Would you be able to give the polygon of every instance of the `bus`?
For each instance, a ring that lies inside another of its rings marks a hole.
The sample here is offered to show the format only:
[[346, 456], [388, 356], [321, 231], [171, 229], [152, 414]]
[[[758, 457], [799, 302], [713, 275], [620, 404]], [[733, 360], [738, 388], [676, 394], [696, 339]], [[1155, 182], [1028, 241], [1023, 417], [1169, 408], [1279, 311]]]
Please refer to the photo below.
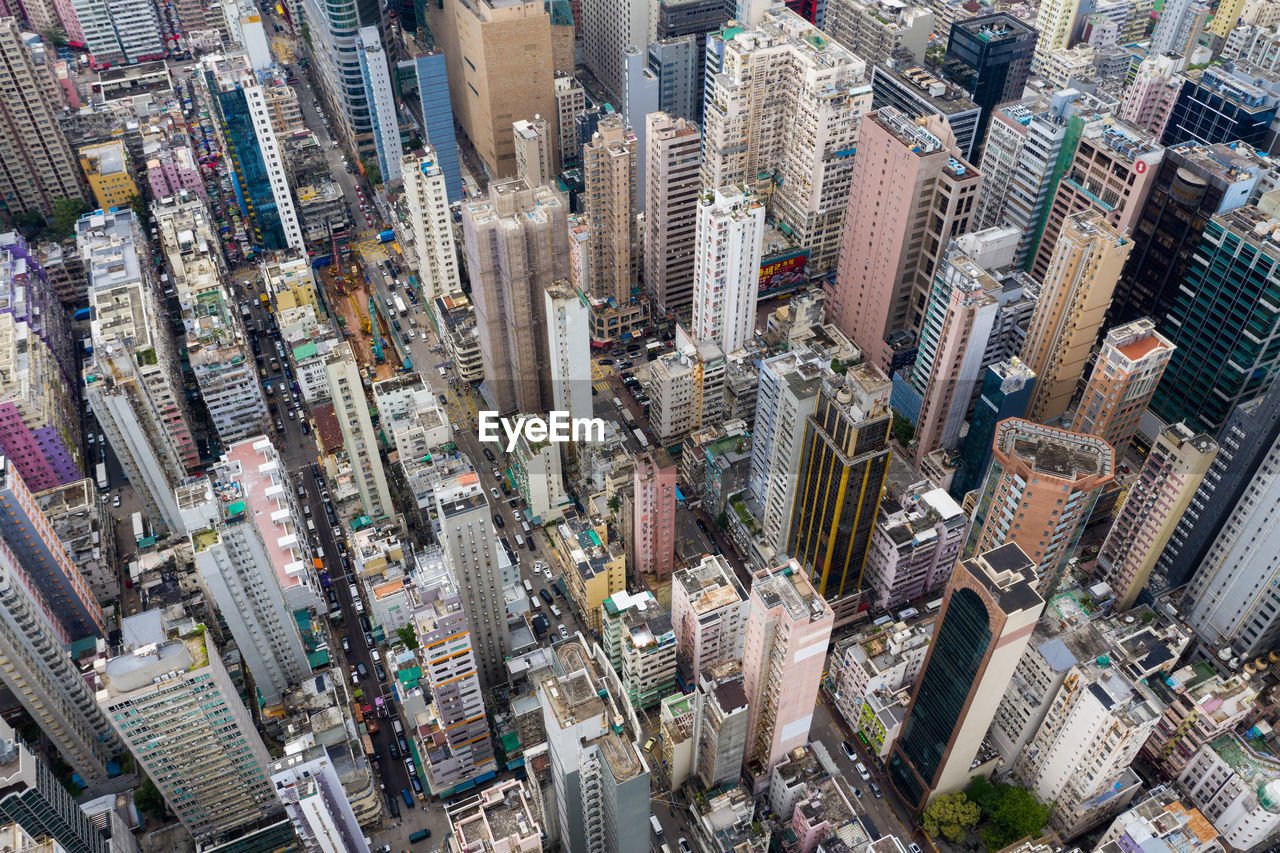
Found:
[[390, 242], [396, 238], [393, 230], [389, 229], [379, 233], [378, 238], [379, 242], [384, 243]]
[[107, 475], [107, 469], [104, 462], [99, 462], [96, 466], [96, 473], [97, 485], [100, 490], [105, 491], [109, 488], [109, 483]]

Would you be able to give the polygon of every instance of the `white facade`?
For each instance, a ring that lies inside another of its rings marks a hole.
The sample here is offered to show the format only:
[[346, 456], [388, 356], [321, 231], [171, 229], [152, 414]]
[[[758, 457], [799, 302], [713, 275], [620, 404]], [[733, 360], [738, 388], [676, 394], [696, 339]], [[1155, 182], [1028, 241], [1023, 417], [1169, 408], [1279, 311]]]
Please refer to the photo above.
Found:
[[545, 290], [545, 312], [548, 327], [550, 372], [553, 409], [569, 412], [571, 418], [588, 418], [592, 416], [592, 369], [590, 355], [590, 332], [589, 309], [579, 294], [565, 282], [559, 282]]
[[[624, 88], [622, 93], [622, 112], [627, 123], [633, 128], [637, 138], [637, 169], [636, 173], [638, 205], [640, 213], [645, 212], [647, 171], [646, 162], [648, 151], [646, 142], [648, 125], [647, 116], [659, 110], [659, 80], [648, 66], [648, 52], [643, 43], [634, 43], [623, 50], [624, 72]], [[636, 2], [637, 7], [643, 3]]]
[[550, 442], [530, 443], [522, 436], [515, 449], [512, 470], [518, 492], [524, 500], [533, 523], [541, 524], [562, 519], [565, 508], [573, 503], [565, 492], [561, 464], [560, 444]]
[[283, 804], [308, 853], [369, 853], [369, 846], [342, 785], [338, 773], [324, 748], [319, 746], [306, 747], [299, 743], [290, 743], [285, 746], [286, 756], [272, 765], [271, 779], [276, 795]]
[[513, 122], [513, 136], [516, 164], [516, 177], [533, 186], [551, 182], [556, 172], [556, 157], [558, 146], [552, 137], [550, 123], [546, 117], [535, 115], [532, 120], [524, 119]]
[[647, 46], [650, 40], [650, 4], [645, 0], [594, 0], [583, 4], [581, 25], [584, 63], [602, 84], [621, 101], [625, 85], [624, 50], [630, 46]]
[[391, 515], [394, 511], [364, 391], [361, 373], [348, 341], [334, 348], [324, 364], [329, 386], [329, 392], [343, 437], [348, 459], [365, 514], [376, 520]]
[[699, 565], [678, 570], [673, 574], [670, 619], [675, 632], [677, 661], [686, 683], [694, 682], [708, 668], [724, 662], [741, 660], [745, 633], [747, 601], [746, 593], [733, 570], [722, 555], [705, 555]]
[[312, 59], [322, 94], [335, 110], [338, 127], [348, 144], [354, 145], [356, 136], [372, 131], [371, 112], [368, 107], [357, 48], [357, 33], [360, 22], [360, 3], [356, 0], [304, 0], [305, 19], [314, 55]]
[[968, 517], [947, 492], [926, 480], [909, 486], [899, 500], [897, 509], [891, 511], [882, 503], [873, 531], [864, 572], [864, 584], [874, 590], [877, 610], [894, 608], [938, 589], [946, 583], [963, 546], [968, 527]]
[[436, 159], [435, 149], [428, 145], [420, 156], [407, 155], [401, 167], [406, 199], [410, 213], [423, 300], [430, 304], [435, 298], [453, 293], [460, 287], [454, 235], [450, 213], [444, 174]]
[[1176, 781], [1186, 795], [1186, 803], [1199, 809], [1219, 832], [1221, 841], [1236, 850], [1251, 850], [1280, 828], [1280, 763], [1272, 755], [1255, 752], [1236, 734], [1230, 732], [1202, 746]]
[[705, 196], [698, 205], [694, 271], [693, 330], [696, 340], [714, 340], [725, 354], [731, 354], [751, 343], [754, 327], [765, 221], [765, 208], [753, 191], [722, 187], [715, 190], [713, 198]]
[[162, 58], [166, 53], [164, 39], [161, 32], [155, 6], [150, 0], [72, 0], [71, 4], [87, 45], [97, 65], [115, 65], [136, 63], [147, 58]]
[[373, 133], [379, 168], [384, 184], [400, 180], [403, 153], [394, 92], [386, 53], [383, 48], [376, 25], [360, 28], [357, 35], [357, 51]]

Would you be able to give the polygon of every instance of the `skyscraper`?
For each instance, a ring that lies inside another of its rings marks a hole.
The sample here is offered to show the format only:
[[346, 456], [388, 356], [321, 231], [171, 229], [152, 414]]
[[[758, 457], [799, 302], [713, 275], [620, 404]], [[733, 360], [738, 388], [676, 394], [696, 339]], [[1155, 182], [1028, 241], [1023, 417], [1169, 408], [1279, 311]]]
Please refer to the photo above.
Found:
[[463, 187], [458, 158], [458, 150], [445, 55], [438, 50], [420, 54], [397, 64], [397, 78], [403, 82], [407, 68], [412, 68], [411, 80], [416, 80], [418, 105], [421, 110], [426, 138], [444, 177], [449, 203], [461, 201]]
[[831, 292], [832, 321], [861, 349], [865, 357], [887, 373], [895, 368], [895, 352], [910, 348], [921, 327], [925, 305], [938, 263], [952, 238], [967, 231], [981, 175], [960, 158], [952, 136], [941, 138], [930, 130], [947, 133], [936, 120], [927, 120], [921, 127], [888, 106], [863, 118], [836, 277]]
[[1186, 68], [1187, 57], [1176, 54], [1159, 54], [1154, 52], [1147, 55], [1140, 64], [1133, 81], [1126, 90], [1118, 117], [1136, 127], [1144, 129], [1157, 138], [1163, 136], [1182, 82], [1181, 72]]
[[1161, 11], [1158, 22], [1152, 34], [1150, 51], [1154, 54], [1175, 54], [1189, 58], [1198, 45], [1205, 26], [1210, 16], [1210, 6], [1202, 0], [1170, 0]]
[[396, 511], [391, 499], [384, 468], [373, 428], [363, 384], [361, 370], [348, 341], [344, 341], [333, 349], [324, 360], [325, 376], [352, 473], [365, 515], [375, 520], [389, 517]]
[[[1029, 74], [1038, 36], [1037, 30], [1010, 14], [1000, 12], [992, 14], [981, 15], [956, 23], [951, 27], [944, 59], [944, 74], [965, 90], [982, 111], [974, 135], [976, 149], [981, 147], [992, 113], [999, 105], [1021, 97]], [[967, 159], [976, 160], [977, 150]]]
[[1096, 341], [1120, 273], [1132, 247], [1132, 241], [1119, 233], [1096, 210], [1086, 210], [1068, 217], [1045, 275], [1021, 357], [1037, 378], [1027, 417], [1041, 423], [1059, 417], [1065, 412], [1076, 390]]
[[671, 315], [690, 306], [693, 300], [696, 235], [700, 189], [701, 135], [697, 125], [683, 118], [673, 118], [662, 111], [647, 116], [646, 203], [643, 268], [646, 294], [655, 313]]
[[701, 45], [693, 35], [685, 35], [654, 41], [649, 44], [648, 55], [648, 69], [657, 77], [658, 97], [657, 109], [673, 118], [682, 118], [692, 122], [697, 122], [702, 110], [703, 68], [698, 62], [701, 53], [705, 51], [705, 38]]
[[607, 113], [599, 119], [596, 132], [582, 150], [583, 197], [589, 235], [583, 248], [586, 289], [592, 297], [592, 336], [596, 342], [611, 342], [638, 326], [644, 315], [633, 307], [638, 300], [639, 240], [638, 214], [639, 210], [639, 142], [635, 134], [618, 113]]
[[404, 193], [410, 216], [414, 239], [414, 251], [418, 261], [417, 269], [422, 278], [421, 282], [423, 301], [433, 305], [435, 299], [457, 291], [460, 285], [447, 176], [434, 148], [427, 144], [420, 153], [405, 155], [401, 167], [404, 184]]
[[806, 744], [834, 620], [833, 612], [795, 561], [787, 565], [755, 571], [749, 591], [743, 649], [743, 688], [749, 702], [744, 765], [758, 786], [768, 779], [773, 768], [787, 753]]
[[49, 216], [58, 197], [84, 201], [88, 195], [82, 172], [56, 118], [53, 94], [42, 85], [29, 48], [16, 17], [0, 18], [0, 84], [7, 94], [0, 102], [0, 148], [5, 154], [0, 159], [0, 201], [11, 213], [36, 212]]
[[139, 627], [125, 636], [143, 634], [148, 639], [97, 665], [101, 682], [96, 701], [175, 814], [197, 842], [212, 843], [278, 818], [282, 810], [273, 792], [268, 773], [270, 760], [265, 746], [203, 625], [178, 626], [178, 636], [170, 638], [162, 620], [152, 614], [139, 614]]
[[949, 491], [954, 498], [961, 501], [967, 493], [980, 485], [990, 463], [997, 424], [1009, 418], [1022, 418], [1030, 401], [1036, 375], [1015, 357], [992, 365], [985, 372], [964, 442], [960, 446], [956, 468]]
[[364, 26], [359, 29], [356, 40], [356, 49], [369, 117], [370, 128], [380, 175], [384, 183], [400, 180], [403, 151], [400, 135], [400, 125], [396, 108], [397, 94], [394, 90], [387, 56], [382, 44], [377, 26]]
[[1112, 446], [1118, 460], [1124, 456], [1174, 351], [1172, 344], [1155, 330], [1155, 322], [1144, 318], [1109, 330], [1071, 423], [1070, 430], [1098, 436]]
[[824, 381], [816, 408], [806, 421], [804, 445], [787, 550], [810, 577], [817, 592], [836, 609], [838, 622], [854, 615], [845, 611], [861, 588], [864, 568], [889, 462], [888, 440], [892, 417], [889, 407], [890, 382], [870, 361], [849, 368], [844, 377], [837, 376]]
[[547, 381], [549, 360], [544, 301], [546, 288], [569, 276], [567, 223], [567, 212], [561, 199], [548, 185], [533, 188], [516, 179], [491, 183], [488, 197], [462, 205], [464, 249], [471, 282], [485, 378], [482, 392], [488, 401], [500, 414], [545, 412], [550, 408], [551, 390]]
[[1038, 6], [1035, 29], [1039, 37], [1032, 70], [1039, 74], [1042, 58], [1067, 47], [1075, 33], [1080, 5], [1080, 0], [1048, 0]]
[[625, 86], [624, 51], [629, 47], [645, 47], [653, 37], [650, 19], [650, 4], [631, 2], [627, 0], [597, 0], [582, 4], [581, 19], [584, 64], [608, 91], [621, 103]]
[[362, 73], [357, 43], [360, 27], [378, 27], [380, 15], [378, 4], [361, 0], [304, 0], [305, 21], [313, 48], [318, 94], [326, 100], [329, 115], [335, 118], [335, 130], [350, 148], [362, 156], [375, 155], [372, 116]]
[[696, 682], [702, 672], [722, 663], [741, 660], [747, 609], [747, 594], [724, 555], [705, 555], [698, 565], [678, 570], [673, 574], [670, 618], [675, 633], [678, 664], [684, 683]]
[[580, 295], [566, 281], [557, 281], [544, 291], [544, 310], [547, 321], [549, 364], [549, 377], [553, 409], [568, 412], [572, 418], [590, 418], [592, 414], [592, 375], [588, 310]]
[[969, 782], [971, 766], [1045, 602], [1035, 588], [1035, 565], [1015, 543], [1008, 543], [958, 563], [948, 584], [923, 667], [915, 683], [899, 737], [895, 741], [887, 765], [890, 782], [910, 808], [919, 812], [934, 796], [959, 790]]
[[1110, 446], [1098, 438], [1049, 427], [1013, 417], [998, 424], [993, 446], [993, 458], [977, 498], [965, 554], [980, 554], [1006, 543], [1017, 543], [1032, 562], [1027, 578], [1042, 596], [1052, 595], [1064, 573], [1100, 493], [1114, 478], [1115, 457]]
[[1197, 435], [1180, 422], [1162, 431], [1149, 452], [1135, 484], [1131, 486], [1098, 555], [1098, 574], [1110, 585], [1116, 596], [1115, 611], [1128, 610], [1147, 583], [1157, 559], [1210, 468], [1218, 449], [1216, 442], [1206, 434]]
[[633, 509], [633, 572], [664, 580], [669, 577], [674, 566], [675, 546], [675, 516], [678, 467], [666, 450], [660, 447], [654, 451], [640, 454], [635, 460]]
[[765, 208], [752, 191], [722, 186], [698, 202], [694, 271], [693, 329], [695, 339], [714, 341], [728, 355], [751, 344], [755, 323], [765, 223]]

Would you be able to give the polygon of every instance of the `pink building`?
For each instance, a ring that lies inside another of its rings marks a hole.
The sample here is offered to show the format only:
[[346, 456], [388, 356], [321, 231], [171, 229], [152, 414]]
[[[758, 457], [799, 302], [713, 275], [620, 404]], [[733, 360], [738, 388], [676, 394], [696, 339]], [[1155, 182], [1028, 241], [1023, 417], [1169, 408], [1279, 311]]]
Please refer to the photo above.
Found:
[[636, 459], [634, 477], [632, 568], [633, 572], [654, 575], [661, 581], [669, 578], [674, 568], [675, 522], [677, 466], [665, 449], [642, 454]]
[[147, 174], [153, 198], [160, 199], [176, 195], [183, 189], [194, 193], [207, 201], [206, 189], [193, 153], [188, 146], [183, 145], [170, 148], [162, 148], [149, 154], [147, 165]]
[[799, 563], [793, 559], [788, 565], [755, 572], [749, 599], [743, 658], [744, 690], [748, 698], [746, 765], [756, 782], [757, 791], [769, 778], [772, 768], [791, 751], [806, 744], [835, 617], [825, 600], [813, 588]]
[[891, 374], [893, 354], [898, 343], [910, 346], [920, 331], [936, 265], [953, 237], [966, 232], [981, 179], [979, 172], [961, 158], [953, 133], [936, 117], [918, 123], [888, 106], [863, 117], [835, 280], [829, 304], [834, 323], [882, 370]]
[[1184, 81], [1180, 72], [1185, 69], [1186, 59], [1175, 54], [1153, 54], [1144, 59], [1139, 66], [1134, 82], [1126, 92], [1119, 115], [1122, 120], [1148, 131], [1156, 138], [1162, 137], [1178, 94]]

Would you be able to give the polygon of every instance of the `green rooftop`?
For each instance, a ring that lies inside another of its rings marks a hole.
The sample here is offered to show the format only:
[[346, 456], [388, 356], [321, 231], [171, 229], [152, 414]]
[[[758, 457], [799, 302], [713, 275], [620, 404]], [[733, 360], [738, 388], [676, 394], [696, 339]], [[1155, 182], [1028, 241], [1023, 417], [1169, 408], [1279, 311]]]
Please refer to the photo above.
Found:
[[317, 355], [317, 347], [314, 342], [310, 341], [293, 349], [293, 354], [295, 362], [311, 358]]

